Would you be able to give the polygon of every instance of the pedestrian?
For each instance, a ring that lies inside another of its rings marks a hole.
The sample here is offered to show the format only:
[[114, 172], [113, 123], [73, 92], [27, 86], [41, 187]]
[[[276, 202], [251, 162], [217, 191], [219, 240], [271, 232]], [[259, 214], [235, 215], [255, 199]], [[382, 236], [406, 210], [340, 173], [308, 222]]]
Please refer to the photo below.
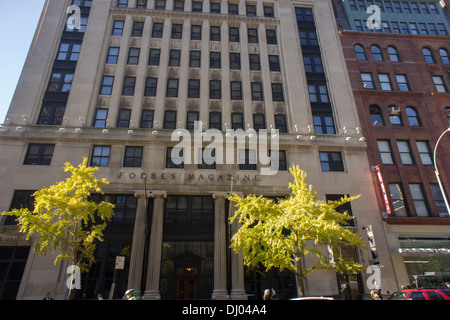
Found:
[[374, 300], [382, 300], [378, 292], [374, 290], [372, 290], [371, 293], [371, 298]]
[[264, 293], [263, 301], [264, 300], [272, 300], [271, 294], [271, 290], [270, 289], [266, 289]]
[[47, 292], [43, 300], [53, 300], [53, 298], [51, 296], [51, 292]]
[[344, 296], [344, 299], [347, 300], [351, 300], [351, 289], [347, 283], [346, 283], [341, 290], [341, 294], [345, 295]]
[[100, 300], [104, 300], [102, 294], [98, 294], [97, 299]]
[[134, 289], [130, 289], [125, 292], [125, 293], [127, 297], [127, 300], [136, 300], [136, 297], [134, 295]]

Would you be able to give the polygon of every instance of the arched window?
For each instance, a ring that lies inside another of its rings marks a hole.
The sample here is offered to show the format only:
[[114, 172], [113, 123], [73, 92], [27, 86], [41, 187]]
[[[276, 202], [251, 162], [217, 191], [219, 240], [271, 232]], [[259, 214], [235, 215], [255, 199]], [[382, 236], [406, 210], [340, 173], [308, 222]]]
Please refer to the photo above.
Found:
[[441, 58], [442, 62], [445, 64], [450, 64], [450, 62], [449, 53], [447, 49], [441, 48], [440, 47], [439, 51]]
[[364, 47], [358, 44], [357, 43], [354, 47], [355, 54], [358, 61], [359, 60], [363, 61], [367, 60]]
[[425, 60], [427, 63], [434, 64], [436, 63], [434, 56], [432, 52], [429, 48], [425, 48], [425, 46], [422, 50]]
[[389, 57], [392, 62], [399, 62], [400, 60], [399, 54], [397, 49], [396, 48], [392, 46], [388, 46], [388, 51]]
[[371, 48], [372, 55], [374, 60], [377, 61], [384, 61], [381, 49], [377, 46], [376, 45], [372, 45]]
[[419, 119], [418, 113], [416, 109], [412, 107], [408, 107], [406, 108], [406, 112], [409, 122], [410, 126], [421, 126], [420, 117]]
[[402, 126], [403, 124], [402, 122], [400, 108], [394, 105], [392, 105], [388, 107], [388, 111], [391, 125], [396, 126]]
[[444, 110], [448, 120], [448, 124], [450, 125], [450, 106], [449, 106], [444, 109]]
[[369, 108], [370, 113], [373, 127], [374, 126], [383, 126], [384, 124], [383, 114], [382, 113], [380, 108], [376, 105], [371, 105]]

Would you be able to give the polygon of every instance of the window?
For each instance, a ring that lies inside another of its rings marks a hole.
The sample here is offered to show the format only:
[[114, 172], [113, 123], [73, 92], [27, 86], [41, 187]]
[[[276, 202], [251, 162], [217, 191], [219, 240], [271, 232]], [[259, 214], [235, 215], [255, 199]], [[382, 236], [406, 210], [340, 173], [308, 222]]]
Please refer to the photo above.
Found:
[[431, 13], [434, 14], [439, 14], [439, 12], [438, 11], [435, 3], [428, 3], [428, 4], [430, 8]]
[[406, 110], [406, 114], [408, 118], [410, 126], [420, 126], [420, 120], [417, 112], [414, 108], [410, 107], [407, 107]]
[[415, 34], [415, 35], [419, 34], [419, 33], [416, 23], [409, 23], [410, 31], [411, 29], [411, 34]]
[[375, 84], [373, 80], [372, 75], [371, 73], [361, 73], [361, 77], [363, 85], [363, 88], [368, 89], [376, 89]]
[[147, 79], [146, 77], [145, 91], [144, 95], [147, 96], [151, 96], [155, 97], [156, 95], [157, 86], [158, 78], [148, 77]]
[[331, 112], [325, 112], [313, 111], [313, 117], [314, 129], [316, 134], [335, 134], [335, 131], [333, 119]]
[[61, 125], [62, 123], [65, 111], [65, 104], [57, 103], [44, 102], [41, 109], [37, 124], [42, 125]]
[[436, 183], [430, 183], [430, 186], [433, 197], [440, 217], [449, 217], [449, 214], [446, 207], [444, 198], [443, 197], [441, 190], [438, 184]]
[[447, 49], [441, 48], [440, 47], [439, 51], [441, 58], [443, 64], [450, 64], [449, 53]]
[[172, 49], [170, 50], [169, 59], [169, 66], [173, 66], [178, 67], [180, 66], [180, 60], [181, 50]]
[[134, 94], [136, 79], [135, 77], [125, 77], [123, 87], [122, 95], [127, 96], [133, 96]]
[[228, 3], [228, 13], [231, 15], [239, 15], [239, 4], [237, 3]]
[[355, 28], [355, 30], [359, 32], [363, 32], [364, 30], [362, 26], [362, 24], [361, 20], [354, 20]]
[[237, 151], [239, 151], [239, 170], [257, 170], [257, 165], [256, 150], [241, 150], [243, 149]]
[[51, 162], [55, 146], [54, 144], [29, 144], [27, 152], [24, 161], [23, 165], [45, 165], [47, 166], [51, 164]]
[[439, 34], [444, 36], [448, 35], [446, 28], [444, 23], [437, 23], [438, 31], [439, 29]]
[[246, 12], [247, 16], [256, 16], [256, 5], [248, 5], [247, 3], [246, 8]]
[[374, 45], [372, 47], [371, 45], [371, 50], [373, 58], [376, 61], [384, 61], [381, 49], [378, 46]]
[[146, 9], [147, 7], [147, 0], [137, 0], [136, 4], [136, 8], [141, 9]]
[[165, 10], [166, 4], [166, 0], [156, 0], [155, 3], [155, 9], [158, 10]]
[[188, 98], [199, 98], [200, 96], [200, 80], [196, 79], [189, 79], [188, 86]]
[[184, 0], [174, 0], [174, 5], [173, 10], [176, 11], [184, 11]]
[[272, 93], [273, 101], [277, 102], [278, 101], [284, 101], [282, 85], [281, 83], [272, 83], [271, 85], [272, 89]]
[[277, 43], [276, 30], [268, 29], [266, 29], [266, 38], [267, 44], [272, 44], [276, 45]]
[[143, 151], [143, 147], [135, 147], [127, 146], [125, 149], [125, 153], [124, 158], [123, 167], [141, 167]]
[[364, 48], [362, 45], [358, 45], [358, 44], [354, 46], [354, 49], [357, 61], [358, 60], [363, 61], [367, 60], [367, 59]]
[[122, 36], [124, 25], [124, 21], [122, 20], [115, 20], [113, 26], [112, 32], [112, 36]]
[[106, 127], [107, 118], [108, 114], [108, 109], [107, 109], [100, 108], [96, 110], [96, 113], [93, 126], [96, 127]]
[[433, 23], [428, 23], [429, 33], [431, 35], [438, 35], [438, 32], [435, 24]]
[[184, 168], [184, 149], [182, 148], [173, 148], [169, 147], [166, 151], [166, 168], [180, 169]]
[[108, 167], [111, 148], [110, 146], [94, 146], [93, 148], [90, 165], [92, 166], [101, 167]]
[[154, 110], [144, 110], [146, 109], [142, 110], [141, 118], [141, 122], [140, 127], [143, 128], [149, 129], [153, 128], [154, 112]]
[[168, 78], [167, 82], [166, 97], [178, 97], [178, 84], [179, 80], [177, 79]]
[[221, 68], [221, 52], [210, 52], [210, 68]]
[[118, 0], [117, 7], [120, 8], [127, 8], [128, 6], [128, 0]]
[[248, 28], [248, 43], [258, 43], [258, 30], [255, 28]]
[[432, 52], [429, 48], [423, 48], [422, 51], [426, 62], [430, 64], [435, 64], [436, 62], [434, 56]]
[[411, 13], [411, 8], [410, 10], [409, 2], [402, 2], [403, 12], [406, 13]]
[[311, 30], [307, 31], [300, 31], [300, 38], [301, 46], [312, 47], [317, 47], [319, 46], [316, 32], [314, 31], [316, 30]]
[[176, 111], [165, 111], [164, 118], [164, 124], [163, 129], [176, 129], [176, 118], [177, 116]]
[[388, 53], [390, 60], [390, 61], [395, 62], [399, 62], [400, 60], [398, 51], [395, 47], [391, 46], [388, 46], [387, 51], [388, 49]]
[[193, 1], [192, 4], [192, 12], [201, 12], [203, 11], [202, 4], [203, 6], [203, 2], [201, 1]]
[[221, 117], [221, 113], [219, 112], [210, 112], [209, 115], [209, 128], [212, 129], [216, 129], [220, 130], [222, 129], [221, 124], [222, 124]]
[[428, 35], [428, 31], [425, 23], [418, 23], [420, 31], [420, 34], [423, 35]]
[[100, 94], [103, 95], [111, 95], [113, 86], [114, 78], [113, 76], [104, 76], [100, 90]]
[[130, 48], [128, 57], [127, 64], [136, 65], [138, 64], [139, 60], [140, 52], [140, 48]]
[[198, 124], [194, 123], [198, 121], [199, 121], [199, 112], [193, 111], [188, 111], [187, 114], [187, 120], [186, 129], [189, 130], [197, 130], [202, 128], [198, 128]]
[[264, 16], [267, 17], [274, 17], [274, 8], [271, 6], [264, 6], [263, 8], [264, 12]]
[[232, 42], [240, 42], [239, 29], [239, 27], [229, 27], [229, 41]]
[[426, 3], [421, 2], [420, 5], [421, 9], [423, 14], [429, 14], [429, 11]]
[[446, 84], [445, 84], [443, 76], [432, 76], [432, 79], [435, 85], [436, 91], [440, 93], [444, 93], [448, 92], [448, 90]]
[[259, 113], [253, 115], [254, 129], [257, 131], [266, 129], [265, 119], [265, 115], [263, 114], [259, 114]]
[[433, 163], [430, 151], [429, 146], [427, 141], [416, 141], [416, 143], [420, 158], [423, 165], [433, 165]]
[[106, 61], [107, 64], [117, 64], [118, 60], [119, 53], [120, 49], [119, 47], [109, 47], [108, 53]]
[[230, 53], [230, 69], [241, 69], [240, 53]]
[[409, 91], [411, 90], [409, 84], [408, 80], [406, 75], [398, 75], [397, 73], [396, 78], [396, 80], [400, 91]]
[[63, 71], [61, 72], [53, 72], [51, 76], [47, 90], [50, 92], [57, 92], [68, 93], [70, 92], [73, 79], [74, 76], [73, 71]]
[[416, 211], [417, 216], [425, 216], [425, 217], [429, 216], [429, 214], [425, 199], [423, 194], [422, 185], [420, 184], [409, 184], [409, 186]]
[[252, 99], [254, 101], [263, 101], [262, 83], [260, 82], [253, 82], [251, 83]]
[[260, 70], [260, 58], [258, 54], [249, 54], [250, 68], [250, 70]]
[[413, 157], [411, 151], [410, 146], [408, 141], [397, 141], [397, 145], [402, 163], [405, 165], [412, 165], [414, 164]]
[[132, 37], [142, 37], [144, 25], [144, 22], [139, 21], [135, 21], [133, 24], [132, 33]]
[[372, 124], [374, 126], [381, 126], [385, 125], [382, 112], [380, 108], [379, 107], [375, 105], [371, 105], [369, 108]]
[[234, 100], [242, 100], [242, 86], [240, 81], [232, 81], [230, 85], [231, 91], [231, 99]]
[[409, 34], [408, 24], [405, 22], [400, 22], [400, 26], [403, 34]]
[[312, 103], [329, 103], [329, 98], [327, 88], [328, 87], [324, 84], [313, 84], [315, 85], [308, 84], [308, 88], [310, 101]]
[[152, 37], [155, 38], [162, 38], [163, 30], [163, 23], [155, 22], [153, 24], [152, 33]]
[[150, 48], [149, 59], [148, 65], [151, 65], [158, 66], [160, 62], [160, 49], [158, 49], [152, 48], [151, 50]]
[[183, 25], [181, 24], [172, 24], [172, 28], [171, 37], [173, 39], [181, 39], [182, 37], [182, 29]]
[[200, 25], [191, 25], [191, 40], [201, 40], [202, 26]]
[[131, 110], [129, 109], [120, 109], [119, 112], [119, 114], [117, 122], [117, 127], [120, 128], [129, 128], [131, 114]]
[[210, 13], [214, 13], [219, 14], [221, 13], [221, 3], [219, 2], [210, 2]]
[[407, 216], [407, 212], [404, 199], [402, 188], [400, 184], [396, 183], [389, 183], [388, 185], [391, 198], [394, 212], [396, 217], [405, 217]]
[[213, 170], [211, 169], [216, 169], [216, 149], [212, 148], [207, 148], [203, 149], [199, 148], [198, 151], [198, 158], [199, 160], [198, 169], [208, 169]]
[[275, 115], [275, 128], [279, 130], [280, 133], [286, 133], [288, 132], [286, 120], [286, 117], [287, 116], [279, 114], [281, 115]]
[[392, 86], [389, 74], [378, 74], [379, 79], [381, 87], [382, 90], [387, 91], [392, 91]]
[[220, 26], [211, 26], [210, 29], [210, 41], [220, 41], [221, 39], [221, 31]]
[[327, 171], [332, 171], [343, 172], [344, 170], [341, 154], [340, 152], [319, 152], [320, 159], [322, 171], [329, 172]]
[[81, 48], [81, 43], [66, 43], [62, 42], [60, 46], [57, 56], [57, 60], [62, 61], [78, 61], [79, 56]]
[[232, 129], [235, 130], [240, 129], [244, 129], [244, 121], [243, 114], [241, 113], [232, 113]]
[[269, 62], [269, 70], [272, 71], [277, 72], [281, 71], [280, 69], [279, 56], [277, 55], [270, 55], [268, 56]]
[[210, 80], [210, 99], [221, 99], [221, 81], [219, 80]]
[[400, 108], [396, 106], [389, 106], [388, 108], [389, 112], [389, 116], [391, 125], [396, 126], [402, 126], [403, 124], [401, 117], [401, 115]]
[[[336, 211], [342, 214], [346, 213], [350, 216], [353, 216], [352, 210], [350, 201], [335, 208]], [[332, 201], [339, 201], [346, 196], [348, 197], [351, 195], [337, 194], [326, 194], [325, 196], [327, 202]], [[355, 226], [355, 220], [351, 219], [353, 220], [348, 220], [344, 226]]]
[[380, 140], [378, 141], [377, 141], [380, 154], [381, 158], [383, 164], [391, 165], [394, 164], [391, 147], [389, 141]]
[[270, 151], [270, 155], [271, 161], [270, 163], [272, 172], [273, 171], [287, 171], [287, 166], [286, 151], [284, 150], [279, 150], [278, 153], [278, 161], [276, 161], [275, 153], [274, 151]]

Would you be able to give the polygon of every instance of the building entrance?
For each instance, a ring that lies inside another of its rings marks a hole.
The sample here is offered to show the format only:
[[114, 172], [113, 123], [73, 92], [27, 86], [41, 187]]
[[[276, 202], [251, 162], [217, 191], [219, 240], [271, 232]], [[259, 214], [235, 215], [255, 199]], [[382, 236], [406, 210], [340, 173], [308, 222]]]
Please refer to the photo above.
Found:
[[177, 280], [177, 300], [195, 300], [197, 295], [197, 278], [193, 277], [178, 277]]

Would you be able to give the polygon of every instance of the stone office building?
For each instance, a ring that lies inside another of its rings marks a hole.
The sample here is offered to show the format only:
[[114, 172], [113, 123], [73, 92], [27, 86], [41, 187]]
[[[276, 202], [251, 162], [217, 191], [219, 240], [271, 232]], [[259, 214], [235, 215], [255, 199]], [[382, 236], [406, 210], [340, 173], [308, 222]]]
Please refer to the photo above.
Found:
[[[115, 204], [115, 215], [98, 250], [97, 263], [82, 278], [83, 289], [90, 298], [99, 292], [108, 297], [114, 273], [115, 256], [125, 256], [125, 269], [117, 271], [114, 298], [121, 298], [128, 287], [145, 299], [261, 299], [264, 288], [274, 288], [284, 299], [296, 296], [294, 278], [287, 272], [260, 273], [244, 268], [241, 256], [229, 251], [229, 239], [238, 226], [228, 226], [227, 219], [235, 208], [226, 200], [230, 192], [280, 197], [288, 195], [289, 165], [297, 164], [308, 173], [308, 183], [312, 183], [321, 198], [335, 199], [343, 195], [363, 195], [347, 208], [356, 219], [350, 228], [367, 239], [366, 227], [372, 226], [382, 272], [382, 292], [397, 289], [366, 153], [366, 143], [362, 135], [331, 3], [327, 1], [283, 1], [107, 0], [47, 0], [22, 75], [0, 134], [1, 164], [0, 211], [32, 205], [34, 191], [62, 180], [66, 177], [62, 169], [66, 160], [77, 165], [87, 156], [90, 165], [100, 167], [97, 175], [110, 181], [103, 198]], [[172, 133], [182, 129], [193, 130], [198, 119], [204, 124], [198, 130], [217, 129], [225, 135], [227, 129], [278, 129], [279, 155], [278, 174], [263, 175], [264, 163], [250, 163], [257, 151], [248, 146], [235, 151], [236, 159], [241, 158], [245, 163], [203, 164], [175, 163], [169, 155], [177, 143], [171, 140]], [[12, 219], [2, 217], [0, 229], [0, 261], [4, 270], [0, 294], [1, 299], [39, 299], [50, 290], [58, 300], [66, 295], [67, 264], [53, 265], [53, 257], [34, 255]], [[355, 298], [368, 294], [365, 271], [355, 275], [314, 272], [305, 281], [307, 295], [338, 295], [344, 284], [349, 284]], [[344, 249], [339, 253], [358, 260], [366, 267], [374, 263], [370, 251]], [[69, 5], [79, 5], [80, 28], [69, 28], [66, 21], [77, 12], [67, 13]]]

